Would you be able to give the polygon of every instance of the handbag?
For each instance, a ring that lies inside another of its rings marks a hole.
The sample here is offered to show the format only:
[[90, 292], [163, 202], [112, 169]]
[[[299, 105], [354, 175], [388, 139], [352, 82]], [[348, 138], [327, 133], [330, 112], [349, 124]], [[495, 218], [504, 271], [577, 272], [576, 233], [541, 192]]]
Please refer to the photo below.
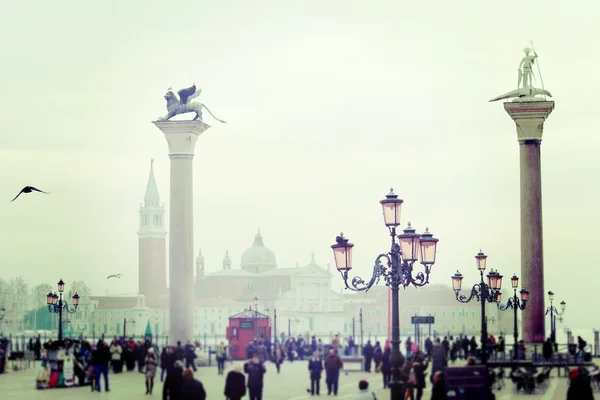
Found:
[[412, 385], [416, 385], [417, 381], [416, 379], [416, 375], [414, 371], [414, 370], [410, 372], [409, 376], [408, 383]]

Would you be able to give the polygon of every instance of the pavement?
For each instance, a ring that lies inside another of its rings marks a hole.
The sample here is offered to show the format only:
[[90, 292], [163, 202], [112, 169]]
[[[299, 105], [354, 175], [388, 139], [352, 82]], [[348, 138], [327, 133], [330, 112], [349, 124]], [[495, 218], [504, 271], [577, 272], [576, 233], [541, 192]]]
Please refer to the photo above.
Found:
[[[113, 399], [133, 400], [154, 398], [162, 399], [162, 385], [158, 374], [155, 384], [154, 394], [146, 397], [144, 375], [136, 372], [109, 375], [111, 392], [91, 392], [89, 386], [64, 389], [55, 389], [35, 390], [36, 368], [30, 368], [19, 371], [10, 371], [0, 376], [0, 400], [59, 400], [98, 398], [106, 400]], [[310, 384], [306, 361], [297, 361], [292, 363], [286, 362], [281, 366], [281, 373], [277, 374], [274, 364], [266, 363], [267, 370], [263, 399], [268, 400], [304, 400], [314, 398], [305, 391]], [[390, 398], [389, 390], [382, 388], [382, 378], [380, 374], [359, 372], [340, 373], [338, 399], [352, 399], [358, 391], [358, 382], [363, 379], [370, 381], [370, 388], [376, 395], [379, 400]], [[567, 379], [554, 376], [550, 380], [549, 388], [544, 392], [539, 392], [533, 395], [518, 394], [514, 392], [510, 380], [506, 380], [506, 387], [496, 393], [496, 400], [513, 400], [527, 399], [562, 400], [566, 399]], [[223, 393], [225, 377], [232, 364], [227, 363], [225, 375], [218, 375], [216, 367], [199, 367], [195, 375], [204, 385], [208, 399], [224, 399]], [[431, 398], [431, 386], [429, 382], [422, 399], [427, 400]], [[324, 376], [321, 382], [321, 397], [327, 398]], [[600, 394], [596, 393], [596, 397], [600, 399]]]

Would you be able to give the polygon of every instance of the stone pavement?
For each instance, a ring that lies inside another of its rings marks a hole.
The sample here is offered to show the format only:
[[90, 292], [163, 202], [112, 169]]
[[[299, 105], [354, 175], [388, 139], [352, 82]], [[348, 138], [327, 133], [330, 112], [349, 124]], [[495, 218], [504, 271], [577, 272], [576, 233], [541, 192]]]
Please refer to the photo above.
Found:
[[[107, 399], [123, 399], [130, 400], [154, 398], [161, 399], [162, 383], [157, 379], [153, 396], [144, 396], [145, 390], [144, 375], [135, 372], [109, 375], [111, 392], [90, 392], [89, 386], [80, 388], [36, 390], [34, 386], [35, 376], [35, 369], [31, 368], [23, 371], [10, 372], [0, 375], [0, 400], [59, 400], [98, 398]], [[307, 362], [297, 361], [291, 364], [287, 362], [282, 365], [281, 372], [278, 376], [274, 364], [268, 363], [265, 378], [264, 400], [306, 400], [312, 397], [305, 391], [309, 384]], [[340, 389], [337, 398], [351, 400], [357, 392], [358, 380], [365, 379], [370, 382], [371, 388], [379, 400], [388, 400], [390, 396], [389, 391], [382, 388], [381, 374], [355, 372], [340, 375]], [[514, 394], [510, 381], [506, 380], [507, 387], [496, 393], [497, 400], [527, 399], [562, 400], [566, 399], [567, 382], [565, 378], [552, 377], [548, 391], [534, 395]], [[217, 375], [216, 366], [199, 368], [196, 377], [204, 383], [208, 399], [224, 399], [223, 391], [225, 376]], [[321, 397], [328, 397], [324, 377], [321, 382]], [[422, 400], [430, 400], [431, 388], [429, 383]]]

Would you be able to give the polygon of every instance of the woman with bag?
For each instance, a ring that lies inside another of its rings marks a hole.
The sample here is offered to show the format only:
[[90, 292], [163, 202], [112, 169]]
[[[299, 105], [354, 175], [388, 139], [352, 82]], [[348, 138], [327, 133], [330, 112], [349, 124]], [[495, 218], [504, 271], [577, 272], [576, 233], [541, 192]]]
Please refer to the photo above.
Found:
[[145, 364], [146, 370], [145, 372], [146, 394], [152, 394], [153, 387], [154, 381], [156, 374], [158, 363], [157, 357], [152, 347], [150, 347], [147, 352], [145, 360]]

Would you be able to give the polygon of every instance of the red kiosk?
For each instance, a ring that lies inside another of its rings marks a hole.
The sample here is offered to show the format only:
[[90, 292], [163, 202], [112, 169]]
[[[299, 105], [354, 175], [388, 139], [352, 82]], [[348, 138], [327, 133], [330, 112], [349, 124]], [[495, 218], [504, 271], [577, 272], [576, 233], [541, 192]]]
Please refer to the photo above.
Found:
[[271, 330], [270, 317], [266, 315], [251, 309], [247, 309], [242, 312], [229, 317], [229, 324], [226, 335], [229, 342], [229, 348], [231, 357], [235, 360], [246, 360], [246, 346], [255, 338], [262, 339], [271, 338]]

